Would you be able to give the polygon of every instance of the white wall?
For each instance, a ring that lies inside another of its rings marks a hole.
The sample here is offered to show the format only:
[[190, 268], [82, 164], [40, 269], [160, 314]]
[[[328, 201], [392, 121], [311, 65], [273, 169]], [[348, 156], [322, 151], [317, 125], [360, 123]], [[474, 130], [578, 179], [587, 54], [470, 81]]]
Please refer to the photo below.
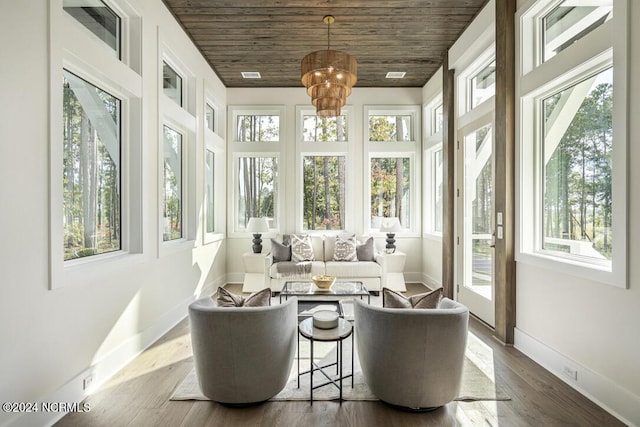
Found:
[[[296, 228], [295, 220], [296, 192], [295, 169], [296, 165], [295, 152], [295, 105], [310, 106], [311, 101], [302, 85], [298, 88], [265, 88], [261, 89], [229, 88], [227, 92], [227, 105], [283, 105], [285, 109], [284, 125], [285, 129], [284, 141], [285, 159], [279, 171], [285, 175], [284, 189], [279, 190], [285, 192], [285, 200], [280, 219], [283, 232], [294, 232]], [[367, 203], [364, 199], [365, 189], [365, 177], [367, 173], [363, 169], [366, 163], [364, 159], [364, 140], [363, 109], [365, 105], [422, 105], [421, 88], [399, 88], [393, 89], [371, 88], [360, 88], [356, 86], [347, 100], [347, 106], [350, 106], [355, 117], [354, 141], [355, 145], [354, 174], [356, 178], [354, 219], [355, 230], [348, 230], [361, 235], [365, 231], [363, 222]], [[408, 237], [396, 236], [398, 250], [408, 253], [405, 269], [405, 280], [422, 281], [422, 267], [421, 260], [422, 246], [420, 237]], [[230, 237], [227, 241], [227, 269], [229, 281], [241, 281], [244, 269], [241, 254], [251, 249], [250, 236], [243, 238]], [[263, 254], [270, 250], [269, 234], [263, 236]], [[380, 237], [376, 239], [376, 247], [384, 247], [384, 238]]]
[[[622, 419], [633, 425], [640, 425], [640, 264], [640, 225], [636, 219], [640, 216], [640, 193], [632, 185], [640, 181], [640, 169], [629, 166], [628, 219], [628, 289], [622, 289], [609, 285], [579, 278], [519, 262], [516, 266], [516, 347]], [[640, 159], [640, 122], [634, 118], [640, 117], [640, 82], [635, 76], [640, 75], [640, 28], [636, 25], [630, 25], [629, 65], [629, 118], [628, 159]], [[640, 21], [640, 2], [629, 1], [629, 23]], [[566, 367], [577, 370], [577, 381], [562, 373]]]
[[[204, 85], [224, 104], [226, 90], [159, 0], [140, 0], [132, 2], [143, 19], [142, 74], [143, 196], [143, 253], [139, 262], [126, 265], [119, 264], [97, 279], [49, 290], [49, 144], [61, 143], [61, 137], [49, 135], [49, 112], [49, 8], [62, 4], [55, 1], [2, 1], [0, 17], [0, 49], [3, 65], [0, 69], [1, 116], [0, 135], [0, 193], [3, 207], [0, 211], [0, 272], [0, 402], [80, 401], [83, 397], [82, 378], [93, 371], [95, 387], [186, 315], [187, 304], [202, 292], [208, 292], [224, 281], [225, 261], [224, 240], [202, 246], [201, 236], [183, 249], [158, 258], [158, 154], [160, 125], [158, 121], [158, 38], [168, 40], [196, 77], [198, 114], [202, 114]], [[0, 412], [0, 425], [45, 425], [61, 414], [36, 414], [21, 416]], [[199, 129], [194, 144], [199, 151], [196, 171], [202, 174], [203, 131]], [[201, 217], [202, 202], [197, 200], [194, 217]], [[223, 193], [218, 202], [224, 217], [226, 201]], [[192, 190], [202, 195], [202, 178]], [[202, 236], [199, 223], [197, 235]]]

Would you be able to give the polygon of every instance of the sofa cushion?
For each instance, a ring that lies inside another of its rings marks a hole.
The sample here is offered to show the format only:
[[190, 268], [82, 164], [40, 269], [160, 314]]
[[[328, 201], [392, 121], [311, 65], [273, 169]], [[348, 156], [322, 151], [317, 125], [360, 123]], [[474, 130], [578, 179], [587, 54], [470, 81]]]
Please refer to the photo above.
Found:
[[334, 249], [333, 256], [333, 261], [358, 261], [356, 250], [356, 243], [355, 235], [346, 237], [336, 236]]
[[382, 273], [381, 267], [378, 263], [370, 261], [354, 262], [330, 261], [326, 261], [326, 274], [338, 277], [338, 279], [343, 278], [357, 278], [380, 277]]
[[401, 294], [387, 288], [383, 288], [382, 292], [383, 294], [383, 307], [388, 308], [411, 308], [432, 309], [437, 308], [442, 298], [442, 287], [426, 293], [418, 294], [412, 296], [408, 298]]
[[[278, 263], [274, 263], [269, 267], [269, 271], [268, 273], [271, 278], [281, 278], [294, 280], [304, 278], [309, 279], [314, 275], [320, 275], [325, 274], [325, 263], [322, 261], [316, 261], [296, 263], [292, 261]], [[311, 264], [310, 273], [307, 267], [308, 263]], [[288, 273], [291, 271], [296, 271], [293, 273]]]
[[311, 241], [311, 237], [308, 235], [300, 235], [292, 234], [291, 237], [291, 248], [292, 254], [291, 261], [295, 262], [306, 261], [311, 261], [315, 260], [313, 247]]
[[271, 251], [274, 263], [279, 262], [287, 261], [291, 261], [292, 252], [291, 250], [291, 246], [288, 242], [286, 243], [280, 243], [275, 239], [271, 237]]
[[363, 242], [358, 241], [356, 246], [357, 260], [360, 261], [374, 261], [375, 250], [374, 249], [374, 241], [373, 237], [369, 237]]
[[242, 296], [234, 294], [219, 286], [216, 299], [218, 307], [250, 307], [271, 306], [271, 290], [267, 288], [257, 292], [253, 293], [246, 298]]

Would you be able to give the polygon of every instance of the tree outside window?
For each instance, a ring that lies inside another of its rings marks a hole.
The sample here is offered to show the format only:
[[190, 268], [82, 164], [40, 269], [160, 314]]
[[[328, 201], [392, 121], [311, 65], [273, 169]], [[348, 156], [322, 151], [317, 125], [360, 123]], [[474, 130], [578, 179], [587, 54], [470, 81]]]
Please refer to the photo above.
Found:
[[380, 218], [387, 217], [398, 217], [403, 228], [410, 228], [410, 158], [406, 157], [373, 157], [371, 161], [371, 220], [372, 228], [378, 228]]
[[345, 183], [346, 179], [345, 172], [346, 156], [303, 156], [303, 229], [308, 230], [337, 230], [344, 229], [345, 219]]
[[167, 241], [179, 239], [183, 238], [182, 215], [183, 198], [182, 193], [182, 135], [168, 126], [164, 126], [164, 141], [163, 145], [164, 163], [163, 173], [164, 177], [163, 182], [163, 241]]
[[573, 255], [611, 261], [612, 252], [612, 197], [611, 164], [612, 142], [613, 69], [609, 68], [547, 98], [542, 101], [544, 120], [544, 138], [542, 152], [544, 163], [543, 249], [569, 253]]
[[120, 137], [120, 100], [95, 86], [65, 70], [63, 76], [63, 202], [64, 260], [83, 257], [120, 250], [121, 246]]
[[238, 160], [238, 208], [237, 225], [239, 229], [245, 229], [250, 217], [264, 217], [273, 219], [277, 216], [276, 208], [278, 163], [276, 157], [240, 157]]
[[369, 115], [369, 127], [369, 141], [374, 142], [412, 141], [411, 129], [412, 123], [412, 115]]
[[237, 141], [242, 142], [277, 142], [280, 138], [279, 134], [280, 120], [280, 116], [276, 115], [237, 115], [236, 129]]

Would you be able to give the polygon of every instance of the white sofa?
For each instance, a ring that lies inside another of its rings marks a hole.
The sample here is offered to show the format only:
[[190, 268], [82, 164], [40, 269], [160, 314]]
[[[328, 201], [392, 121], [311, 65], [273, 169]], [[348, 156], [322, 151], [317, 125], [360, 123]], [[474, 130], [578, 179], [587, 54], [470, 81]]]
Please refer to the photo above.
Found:
[[311, 239], [315, 260], [311, 262], [311, 269], [309, 273], [293, 274], [289, 273], [283, 274], [278, 271], [278, 263], [273, 261], [273, 257], [271, 252], [265, 256], [265, 263], [266, 285], [270, 287], [272, 292], [280, 292], [286, 281], [311, 281], [311, 277], [315, 275], [329, 275], [336, 276], [338, 280], [346, 280], [361, 281], [369, 291], [379, 292], [386, 283], [385, 276], [387, 272], [387, 267], [385, 261], [385, 253], [374, 249], [374, 261], [333, 261], [335, 242], [335, 236], [324, 236], [312, 235]]

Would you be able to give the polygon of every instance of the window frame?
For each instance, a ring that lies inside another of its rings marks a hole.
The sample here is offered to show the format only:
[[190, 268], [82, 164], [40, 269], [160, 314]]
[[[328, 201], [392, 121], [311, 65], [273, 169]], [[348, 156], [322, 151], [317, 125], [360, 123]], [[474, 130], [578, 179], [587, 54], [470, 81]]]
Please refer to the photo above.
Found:
[[[272, 157], [276, 158], [278, 170], [276, 180], [276, 190], [274, 211], [276, 215], [273, 219], [272, 227], [269, 232], [262, 234], [268, 237], [275, 235], [286, 222], [284, 209], [285, 182], [282, 167], [285, 156], [283, 139], [286, 131], [286, 110], [284, 106], [280, 105], [250, 106], [242, 105], [230, 105], [228, 109], [228, 129], [229, 153], [233, 154], [228, 156], [228, 206], [234, 207], [227, 210], [227, 235], [231, 238], [247, 238], [252, 235], [244, 229], [237, 228], [238, 220], [238, 179], [239, 157]], [[251, 142], [239, 141], [237, 133], [237, 117], [243, 115], [279, 115], [279, 141], [261, 141]]]
[[[304, 105], [296, 105], [296, 155], [295, 192], [297, 201], [295, 211], [295, 232], [314, 235], [336, 235], [355, 229], [354, 214], [355, 210], [354, 195], [356, 190], [353, 183], [355, 178], [353, 161], [354, 155], [354, 113], [352, 107], [348, 105], [341, 108], [341, 115], [345, 117], [347, 132], [345, 141], [327, 142], [304, 141], [303, 117], [316, 115], [315, 107]], [[305, 156], [345, 156], [345, 222], [342, 229], [322, 230], [304, 230], [304, 194], [303, 185], [304, 173], [303, 168]]]
[[[541, 50], [540, 25], [545, 14], [562, 0], [549, 0], [538, 2], [522, 9], [516, 16], [516, 31], [517, 41], [522, 48], [518, 58], [516, 128], [520, 143], [516, 151], [518, 184], [516, 196], [519, 220], [516, 231], [516, 261], [524, 262], [567, 274], [623, 288], [628, 288], [627, 273], [627, 170], [626, 155], [629, 143], [626, 123], [628, 116], [627, 74], [628, 4], [626, 0], [614, 0], [613, 18], [590, 32], [570, 46], [543, 63], [537, 63]], [[612, 202], [612, 222], [613, 246], [611, 268], [542, 249], [541, 209], [543, 192], [541, 146], [542, 137], [541, 100], [609, 66], [613, 66], [613, 97]]]
[[[364, 154], [365, 163], [363, 180], [364, 184], [364, 204], [363, 221], [365, 233], [380, 237], [387, 235], [372, 227], [371, 214], [371, 159], [385, 156], [393, 158], [406, 157], [410, 158], [410, 189], [409, 226], [402, 225], [403, 229], [395, 235], [401, 237], [420, 237], [420, 232], [423, 219], [420, 214], [421, 204], [419, 196], [422, 192], [422, 183], [420, 178], [422, 173], [422, 134], [421, 129], [422, 105], [363, 105], [363, 134], [365, 135]], [[411, 141], [404, 141], [382, 142], [369, 140], [369, 117], [380, 115], [390, 116], [399, 115], [412, 115], [412, 133], [413, 137]]]
[[[474, 107], [472, 107], [472, 80], [477, 74], [491, 63], [495, 61], [495, 42], [493, 42], [485, 49], [467, 66], [463, 70], [456, 78], [457, 82], [456, 87], [464, 89], [458, 91], [457, 98], [457, 115], [460, 120], [471, 113], [478, 111], [486, 112], [488, 110], [493, 110], [495, 94], [487, 98]], [[465, 123], [459, 123], [457, 127], [465, 126]]]
[[[366, 144], [416, 144], [421, 140], [420, 123], [420, 109], [415, 106], [411, 105], [383, 106], [375, 106], [365, 105], [365, 113], [363, 119], [365, 140]], [[369, 118], [372, 116], [410, 116], [411, 118], [410, 139], [406, 141], [373, 141], [369, 139]]]
[[443, 132], [442, 128], [435, 132], [437, 116], [436, 112], [438, 108], [443, 108], [442, 92], [440, 91], [427, 102], [424, 107], [424, 134], [425, 136], [423, 146], [423, 197], [422, 201], [423, 217], [423, 237], [429, 238], [442, 241], [442, 232], [436, 231], [434, 225], [436, 221], [435, 217], [436, 201], [435, 199], [437, 191], [435, 189], [436, 180], [435, 153], [443, 150], [442, 136]]
[[[204, 245], [219, 241], [225, 238], [226, 234], [226, 202], [226, 174], [225, 170], [226, 160], [226, 144], [224, 138], [224, 126], [221, 126], [224, 115], [216, 100], [205, 91], [204, 100], [204, 111], [202, 119], [204, 134], [204, 141], [202, 153], [202, 180], [203, 184], [202, 193], [202, 226], [203, 234], [202, 239]], [[214, 155], [214, 181], [213, 185], [214, 207], [214, 232], [207, 232], [207, 214], [208, 208], [207, 203], [206, 172], [206, 155], [207, 151], [211, 151]], [[205, 117], [207, 104], [214, 109], [215, 116], [214, 121], [216, 125], [213, 131], [206, 126], [206, 119]], [[216, 201], [221, 201], [225, 206], [222, 211], [215, 208]]]
[[[142, 163], [141, 117], [142, 79], [138, 72], [141, 61], [141, 51], [136, 42], [140, 29], [140, 18], [132, 7], [124, 0], [104, 0], [105, 4], [121, 17], [121, 54], [119, 59], [112, 49], [96, 36], [86, 36], [92, 33], [64, 10], [62, 0], [57, 0], [49, 7], [50, 33], [50, 66], [49, 175], [49, 258], [49, 289], [86, 284], [111, 272], [142, 261], [142, 173], [136, 165]], [[120, 160], [121, 250], [64, 261], [62, 215], [63, 196], [62, 181], [63, 143], [62, 131], [63, 69], [120, 99]]]

